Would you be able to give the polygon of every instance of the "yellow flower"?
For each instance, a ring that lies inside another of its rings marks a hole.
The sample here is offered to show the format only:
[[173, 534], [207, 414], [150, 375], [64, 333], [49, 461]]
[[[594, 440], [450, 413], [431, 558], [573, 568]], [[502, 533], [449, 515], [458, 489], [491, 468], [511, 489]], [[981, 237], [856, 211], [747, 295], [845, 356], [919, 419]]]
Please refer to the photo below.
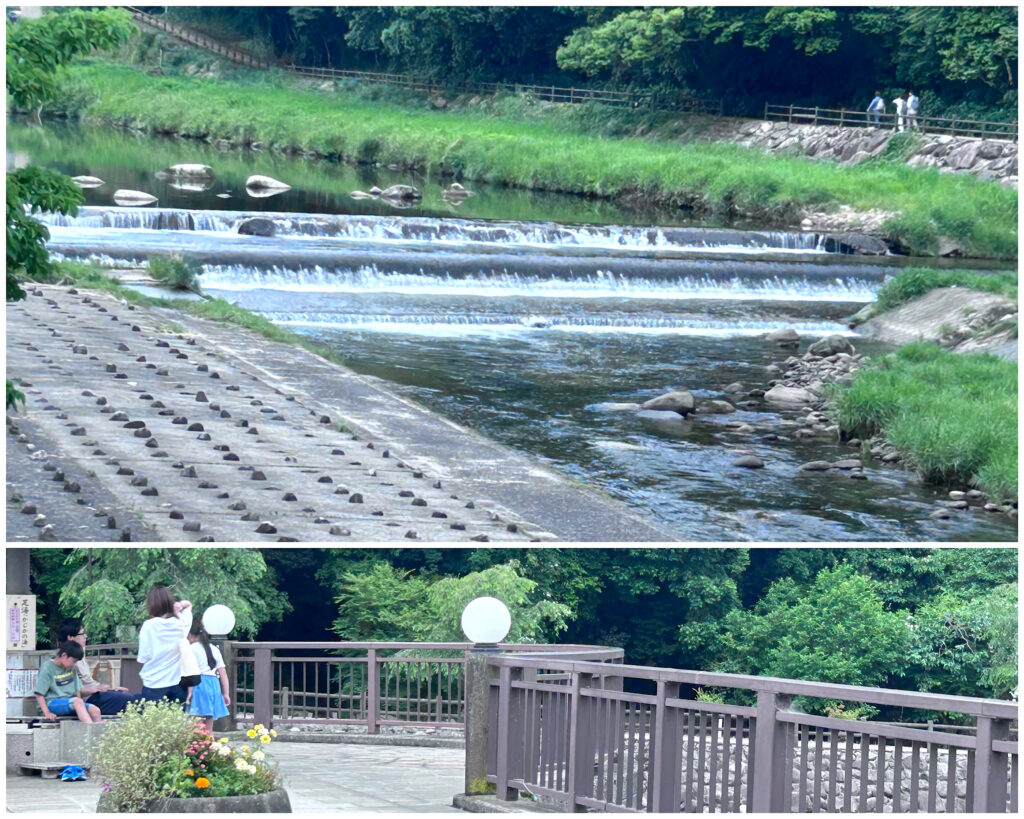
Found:
[[268, 735], [263, 735], [260, 737], [260, 741], [262, 744], [266, 744], [270, 742], [271, 742], [271, 737]]
[[226, 743], [230, 740], [226, 737], [222, 737], [218, 740], [218, 742], [222, 743]]
[[256, 730], [252, 729], [251, 728], [248, 732], [247, 730], [247, 736], [251, 738], [256, 738], [257, 734]]
[[196, 778], [195, 783], [196, 787], [202, 789], [209, 787], [211, 783], [206, 777], [201, 777], [197, 779]]
[[261, 724], [257, 724], [254, 726], [254, 730], [258, 732], [264, 730], [264, 726]]
[[272, 737], [276, 738], [278, 735], [276, 731], [277, 730], [271, 729], [270, 734]]
[[240, 745], [240, 750], [244, 752], [249, 750], [249, 746], [247, 745], [242, 745], [241, 747]]
[[194, 770], [192, 769], [186, 769], [185, 772], [186, 775], [192, 777], [190, 776], [194, 776]]

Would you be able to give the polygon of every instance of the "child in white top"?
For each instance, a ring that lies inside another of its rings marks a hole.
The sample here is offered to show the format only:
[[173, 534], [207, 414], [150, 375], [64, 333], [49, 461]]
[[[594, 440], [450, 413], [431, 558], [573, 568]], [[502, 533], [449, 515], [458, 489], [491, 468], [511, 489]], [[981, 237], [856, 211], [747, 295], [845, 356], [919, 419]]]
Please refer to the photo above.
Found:
[[200, 674], [200, 683], [190, 690], [189, 698], [186, 703], [188, 713], [204, 717], [205, 730], [212, 736], [214, 720], [228, 715], [227, 706], [231, 703], [226, 668], [220, 651], [216, 646], [211, 644], [209, 635], [203, 627], [201, 620], [194, 620], [187, 639], [198, 663]]

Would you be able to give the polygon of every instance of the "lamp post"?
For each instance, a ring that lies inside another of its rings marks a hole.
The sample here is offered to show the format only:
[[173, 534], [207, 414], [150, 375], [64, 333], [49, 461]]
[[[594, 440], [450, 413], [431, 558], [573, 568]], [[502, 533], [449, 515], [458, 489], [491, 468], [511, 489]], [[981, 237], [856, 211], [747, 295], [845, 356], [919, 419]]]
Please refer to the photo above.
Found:
[[506, 606], [499, 599], [484, 596], [474, 599], [464, 609], [461, 619], [461, 627], [466, 637], [473, 645], [466, 653], [466, 696], [465, 729], [466, 746], [465, 791], [467, 795], [488, 793], [490, 789], [487, 779], [487, 742], [491, 671], [487, 664], [487, 656], [500, 652], [498, 645], [507, 635], [511, 625], [511, 616]]
[[228, 676], [228, 686], [231, 704], [228, 708], [228, 715], [215, 721], [214, 728], [219, 731], [228, 731], [233, 730], [237, 727], [236, 716], [236, 698], [237, 682], [235, 673], [234, 652], [232, 643], [225, 639], [227, 635], [234, 627], [236, 620], [234, 613], [228, 606], [221, 604], [214, 604], [207, 608], [202, 615], [203, 627], [212, 638], [222, 638], [219, 645], [224, 660], [226, 672]]

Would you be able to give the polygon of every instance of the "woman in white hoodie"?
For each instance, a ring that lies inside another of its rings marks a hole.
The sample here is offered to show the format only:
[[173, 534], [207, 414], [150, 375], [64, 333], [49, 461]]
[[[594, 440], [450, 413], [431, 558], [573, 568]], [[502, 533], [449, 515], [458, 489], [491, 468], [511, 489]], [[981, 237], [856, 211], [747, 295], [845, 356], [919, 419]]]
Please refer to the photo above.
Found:
[[167, 587], [157, 585], [151, 588], [146, 599], [146, 606], [150, 617], [140, 627], [138, 661], [142, 665], [140, 676], [143, 683], [142, 694], [145, 699], [155, 701], [165, 697], [173, 701], [184, 702], [189, 692], [180, 685], [181, 675], [181, 659], [178, 642], [189, 633], [192, 622], [191, 602], [184, 600], [176, 603], [171, 592]]

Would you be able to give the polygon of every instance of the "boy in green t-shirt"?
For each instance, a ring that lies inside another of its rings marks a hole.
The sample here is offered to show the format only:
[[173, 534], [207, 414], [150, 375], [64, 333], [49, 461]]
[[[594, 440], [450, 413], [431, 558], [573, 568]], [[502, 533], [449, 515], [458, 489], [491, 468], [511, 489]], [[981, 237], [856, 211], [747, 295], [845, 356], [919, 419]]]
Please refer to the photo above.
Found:
[[47, 660], [39, 669], [34, 690], [35, 698], [46, 720], [55, 721], [57, 716], [69, 716], [74, 712], [80, 721], [88, 723], [103, 722], [98, 708], [94, 705], [87, 705], [78, 694], [82, 686], [75, 669], [75, 663], [83, 658], [85, 652], [77, 642], [66, 641], [60, 645], [54, 658]]

